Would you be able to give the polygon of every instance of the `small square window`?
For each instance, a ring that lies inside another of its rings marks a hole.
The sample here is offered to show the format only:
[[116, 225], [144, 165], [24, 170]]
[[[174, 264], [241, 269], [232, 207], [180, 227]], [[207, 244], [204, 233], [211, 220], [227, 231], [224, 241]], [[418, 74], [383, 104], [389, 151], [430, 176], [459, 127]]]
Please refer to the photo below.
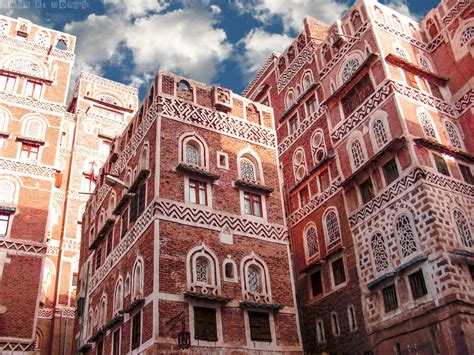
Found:
[[439, 172], [447, 176], [450, 176], [449, 170], [447, 165], [446, 162], [442, 156], [435, 154], [433, 154], [435, 162], [436, 167], [438, 171]]
[[384, 305], [385, 312], [389, 312], [398, 308], [398, 302], [395, 285], [393, 284], [391, 285], [386, 287], [382, 289], [382, 290]]
[[312, 294], [313, 297], [317, 296], [323, 293], [323, 287], [321, 270], [316, 271], [310, 275]]
[[362, 200], [364, 204], [368, 202], [374, 198], [375, 197], [373, 185], [370, 177], [366, 180], [360, 184], [360, 189]]
[[386, 184], [389, 185], [399, 177], [399, 175], [397, 165], [395, 159], [391, 159], [390, 161], [386, 163], [383, 167], [384, 177], [385, 175]]
[[270, 325], [269, 318], [269, 314], [262, 312], [248, 312], [250, 327], [250, 335], [252, 341], [258, 341], [271, 342], [272, 340]]
[[229, 169], [229, 165], [228, 154], [224, 152], [217, 152], [217, 167], [223, 169]]
[[420, 298], [427, 294], [427, 290], [422, 270], [420, 270], [410, 275], [409, 276], [410, 286], [413, 298], [416, 299]]
[[345, 282], [346, 280], [344, 265], [343, 258], [340, 258], [332, 262], [332, 270], [333, 274], [334, 286], [336, 286]]
[[216, 315], [216, 311], [214, 308], [198, 307], [194, 307], [194, 327], [195, 331], [194, 338], [197, 340], [211, 341], [214, 342], [218, 340], [217, 333]]

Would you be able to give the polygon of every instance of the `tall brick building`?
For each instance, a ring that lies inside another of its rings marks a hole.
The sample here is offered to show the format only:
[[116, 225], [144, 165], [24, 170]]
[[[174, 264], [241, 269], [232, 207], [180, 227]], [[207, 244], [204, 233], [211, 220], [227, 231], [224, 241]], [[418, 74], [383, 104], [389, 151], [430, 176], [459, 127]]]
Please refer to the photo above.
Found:
[[160, 71], [156, 76], [138, 112], [119, 139], [114, 142], [113, 153], [105, 163], [98, 186], [86, 206], [83, 222], [79, 284], [79, 301], [76, 333], [78, 350], [83, 352], [104, 353], [153, 353], [176, 350], [185, 343], [197, 351], [274, 351], [297, 352], [301, 351], [289, 253], [289, 245], [284, 224], [273, 115], [271, 108], [253, 102], [220, 87], [213, 87]]
[[0, 20], [0, 288], [0, 351], [14, 351], [39, 352], [43, 354], [70, 353], [72, 344], [75, 310], [75, 293], [79, 260], [80, 226], [82, 211], [97, 178], [98, 170], [109, 154], [109, 148], [115, 136], [121, 134], [137, 105], [137, 90], [87, 73], [81, 73], [69, 105], [65, 105], [74, 56], [75, 36], [34, 25], [26, 19], [15, 19], [2, 16]]
[[443, 1], [418, 23], [374, 1], [356, 1], [343, 18], [328, 26], [306, 17], [303, 31], [282, 55], [273, 54], [244, 92], [245, 97], [273, 106], [275, 114], [279, 154], [283, 172], [289, 231], [295, 261], [298, 299], [304, 348], [308, 351], [372, 351], [376, 353], [473, 353], [473, 290], [474, 248], [473, 237], [474, 195], [472, 167], [474, 161], [472, 133], [474, 127], [472, 118], [473, 36], [473, 6], [471, 1]]

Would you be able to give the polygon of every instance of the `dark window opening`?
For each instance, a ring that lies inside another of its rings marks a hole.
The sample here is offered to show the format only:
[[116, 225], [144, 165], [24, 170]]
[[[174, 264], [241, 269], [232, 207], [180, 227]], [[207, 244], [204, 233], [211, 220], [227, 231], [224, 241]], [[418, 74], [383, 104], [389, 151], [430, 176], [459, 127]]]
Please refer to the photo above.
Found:
[[144, 184], [139, 187], [139, 188], [137, 192], [133, 197], [131, 201], [130, 210], [130, 222], [135, 222], [138, 218], [143, 212], [145, 208], [146, 200], [146, 185]]
[[321, 192], [323, 192], [329, 188], [330, 186], [330, 182], [329, 173], [328, 169], [326, 169], [318, 176]]
[[333, 262], [332, 263], [332, 268], [334, 281], [334, 285], [336, 286], [345, 282], [346, 280], [344, 265], [343, 258], [340, 258]]
[[474, 265], [468, 264], [468, 267], [470, 275], [472, 280], [474, 281]]
[[260, 195], [247, 192], [244, 192], [244, 201], [245, 213], [251, 215], [261, 217], [263, 216], [262, 204], [261, 197]]
[[385, 312], [389, 312], [398, 308], [398, 301], [395, 286], [394, 284], [391, 285], [386, 287], [382, 289], [382, 290], [384, 305]]
[[230, 262], [229, 262], [225, 264], [225, 274], [226, 278], [231, 279], [235, 278], [234, 277], [234, 265]]
[[98, 249], [97, 247], [95, 258], [95, 270], [98, 270], [101, 265], [102, 259], [102, 249], [100, 246]]
[[120, 329], [117, 329], [113, 334], [113, 346], [112, 355], [120, 355]]
[[299, 122], [298, 116], [296, 115], [291, 118], [290, 117], [289, 124], [289, 133], [290, 135], [297, 131], [300, 125]]
[[113, 241], [113, 230], [110, 230], [108, 234], [106, 240], [106, 256], [110, 255], [111, 251], [112, 251]]
[[218, 340], [217, 334], [216, 315], [216, 310], [212, 308], [198, 307], [194, 307], [194, 313], [195, 339], [198, 340], [212, 341], [214, 342]]
[[440, 90], [438, 86], [437, 85], [432, 83], [428, 81], [428, 84], [431, 90], [432, 95], [437, 98], [441, 100], [445, 100], [444, 99]]
[[312, 296], [314, 297], [323, 293], [323, 289], [322, 278], [321, 270], [317, 270], [316, 272], [312, 273], [310, 277], [312, 290]]
[[470, 167], [462, 164], [458, 164], [459, 166], [459, 168], [463, 177], [464, 181], [472, 185], [474, 184], [474, 178], [472, 173]]
[[315, 97], [313, 96], [306, 101], [306, 106], [308, 115], [311, 116], [317, 111], [317, 101]]
[[299, 193], [300, 201], [300, 205], [301, 207], [305, 205], [309, 202], [309, 196], [308, 187], [306, 186], [300, 190]]
[[413, 298], [416, 299], [422, 297], [427, 294], [427, 290], [422, 270], [419, 270], [409, 276], [410, 286], [412, 293]]
[[399, 174], [397, 166], [395, 159], [391, 159], [390, 161], [386, 163], [383, 167], [384, 177], [385, 175], [386, 184], [389, 185], [399, 177]]
[[364, 204], [368, 202], [374, 198], [375, 196], [373, 185], [371, 179], [372, 178], [369, 178], [359, 185], [361, 194], [362, 200]]
[[366, 74], [342, 99], [343, 111], [346, 117], [369, 97], [374, 91], [372, 83], [368, 74]]
[[269, 318], [269, 314], [261, 312], [248, 312], [250, 326], [251, 340], [256, 341], [260, 341], [271, 342], [272, 339]]
[[129, 213], [128, 215], [128, 210], [127, 208], [123, 214], [122, 213], [121, 222], [121, 238], [123, 238], [127, 232], [128, 226], [128, 219]]
[[131, 345], [133, 350], [139, 347], [141, 342], [141, 312], [138, 312], [132, 319], [132, 343]]
[[439, 173], [444, 174], [442, 175], [450, 176], [449, 170], [445, 160], [444, 159], [444, 158], [436, 154], [433, 154], [435, 162], [436, 167]]

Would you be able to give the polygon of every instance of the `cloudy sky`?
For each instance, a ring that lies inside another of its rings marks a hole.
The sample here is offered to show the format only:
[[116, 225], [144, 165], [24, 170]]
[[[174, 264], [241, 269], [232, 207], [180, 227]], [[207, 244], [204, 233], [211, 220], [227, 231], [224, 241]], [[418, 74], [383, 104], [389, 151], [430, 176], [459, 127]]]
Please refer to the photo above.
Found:
[[[54, 9], [55, 1], [40, 0], [42, 8], [32, 6], [26, 9], [1, 8], [0, 13], [15, 17], [23, 17], [42, 25], [77, 35], [75, 75], [84, 70], [121, 82], [139, 87], [142, 95], [156, 70], [160, 68], [178, 73], [199, 80], [231, 88], [239, 94], [250, 79], [273, 51], [281, 52], [301, 29], [303, 17], [308, 14], [331, 25], [355, 0], [77, 0], [86, 4], [84, 9]], [[437, 5], [438, 0], [381, 0], [386, 4], [414, 18], [422, 18], [428, 10]], [[38, 1], [30, 0], [31, 5]]]

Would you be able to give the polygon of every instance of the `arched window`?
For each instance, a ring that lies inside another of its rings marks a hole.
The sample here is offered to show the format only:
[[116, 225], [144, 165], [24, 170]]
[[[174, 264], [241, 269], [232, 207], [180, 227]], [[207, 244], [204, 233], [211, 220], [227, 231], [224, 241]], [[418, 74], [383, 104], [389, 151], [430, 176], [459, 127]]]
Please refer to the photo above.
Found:
[[291, 62], [295, 59], [296, 53], [295, 55], [295, 50], [294, 46], [290, 46], [288, 49], [287, 53], [288, 63], [293, 63]]
[[132, 277], [132, 299], [136, 299], [144, 297], [143, 296], [143, 264], [140, 258], [135, 263], [133, 270]]
[[252, 252], [252, 254], [242, 259], [241, 269], [243, 298], [247, 300], [257, 301], [262, 301], [267, 303], [271, 303], [271, 294], [268, 273], [268, 269], [264, 261]]
[[362, 23], [362, 20], [359, 12], [358, 11], [354, 11], [351, 16], [351, 22], [354, 29], [354, 32], [358, 32], [356, 31], [361, 27]]
[[321, 52], [324, 60], [326, 64], [327, 63], [331, 61], [332, 57], [331, 51], [327, 43], [322, 46]]
[[354, 165], [354, 169], [360, 167], [363, 163], [365, 159], [363, 151], [362, 144], [359, 139], [356, 139], [352, 142], [351, 146], [351, 150], [352, 160]]
[[9, 23], [7, 21], [3, 20], [1, 20], [0, 23], [0, 35], [8, 35], [9, 33]]
[[460, 45], [461, 47], [466, 45], [466, 44], [470, 42], [470, 41], [474, 36], [474, 27], [472, 26], [470, 26], [461, 33], [460, 38]]
[[45, 31], [40, 31], [37, 35], [36, 39], [36, 43], [43, 46], [49, 46], [50, 42], [50, 38], [48, 33]]
[[93, 310], [90, 310], [89, 313], [87, 325], [87, 331], [88, 337], [92, 336], [93, 334], [93, 325], [94, 327], [93, 320]]
[[389, 268], [389, 259], [387, 253], [385, 242], [383, 235], [379, 231], [372, 236], [371, 241], [372, 253], [373, 257], [373, 261], [376, 273], [379, 273]]
[[410, 22], [409, 27], [410, 33], [413, 38], [418, 39], [419, 35], [418, 37], [418, 32], [414, 25], [411, 23]]
[[299, 53], [303, 50], [306, 45], [306, 41], [305, 37], [304, 32], [298, 37], [297, 44], [297, 48]]
[[472, 242], [472, 237], [469, 225], [465, 216], [464, 215], [459, 209], [455, 208], [454, 210], [453, 208], [453, 216], [456, 226], [458, 234], [458, 236], [464, 246], [471, 248], [474, 247], [473, 240]]
[[28, 118], [23, 124], [23, 135], [27, 137], [42, 140], [44, 136], [44, 131], [45, 129], [43, 121], [37, 118]]
[[374, 11], [376, 20], [383, 22], [384, 22], [384, 16], [382, 11], [379, 7], [375, 6], [374, 7]]
[[457, 130], [454, 125], [450, 122], [449, 121], [445, 121], [444, 126], [445, 124], [446, 133], [449, 140], [452, 146], [462, 149], [462, 145]]
[[[141, 154], [140, 155], [140, 169], [143, 170], [148, 170], [149, 168], [149, 146], [147, 145], [145, 145], [142, 150]], [[199, 161], [198, 159], [195, 160]]]
[[334, 336], [339, 336], [340, 334], [340, 328], [338, 320], [338, 317], [336, 312], [332, 312], [331, 315], [331, 320], [332, 332]]
[[424, 110], [419, 110], [418, 113], [418, 117], [420, 121], [423, 131], [426, 136], [431, 138], [436, 139], [436, 133], [432, 120]]
[[311, 140], [311, 145], [313, 160], [315, 165], [320, 163], [326, 156], [326, 150], [323, 132], [322, 130], [318, 130], [313, 133]]
[[313, 82], [312, 73], [310, 72], [306, 72], [303, 77], [302, 82], [302, 86], [304, 91], [308, 89]]
[[410, 219], [406, 214], [401, 214], [397, 219], [395, 225], [401, 248], [401, 252], [402, 258], [405, 258], [416, 252], [418, 248], [417, 246], [414, 227]]
[[232, 260], [230, 255], [227, 255], [229, 256], [225, 259], [223, 263], [224, 267], [224, 279], [225, 281], [236, 282], [237, 280], [237, 276], [236, 265], [234, 261]]
[[384, 123], [381, 119], [377, 119], [372, 123], [372, 128], [376, 143], [379, 149], [383, 146], [388, 142], [388, 138]]
[[359, 59], [355, 58], [351, 58], [344, 64], [341, 75], [342, 82], [344, 82], [348, 80], [352, 75], [359, 67], [360, 63]]
[[299, 181], [305, 177], [306, 173], [306, 165], [305, 154], [303, 148], [299, 147], [295, 152], [293, 156], [293, 166], [295, 178], [296, 181]]
[[310, 259], [315, 257], [319, 255], [319, 245], [316, 228], [313, 225], [306, 230], [305, 237], [305, 239], [307, 251], [307, 259]]
[[190, 91], [191, 89], [191, 85], [186, 80], [182, 80], [177, 83], [177, 89], [183, 91]]
[[286, 103], [286, 107], [287, 109], [293, 104], [294, 100], [294, 93], [293, 89], [291, 89], [287, 92], [285, 102]]
[[436, 25], [432, 19], [428, 20], [426, 24], [426, 28], [432, 40], [433, 39], [437, 36], [438, 33], [438, 30]]
[[396, 15], [392, 15], [392, 22], [395, 28], [400, 31], [403, 31], [403, 27], [399, 19]]
[[114, 191], [113, 191], [109, 199], [108, 208], [108, 216], [111, 217], [116, 206], [116, 195]]
[[255, 181], [256, 179], [256, 173], [255, 166], [253, 162], [247, 158], [241, 158], [240, 161], [240, 172], [241, 178], [246, 180]]
[[99, 311], [99, 325], [104, 325], [106, 324], [107, 316], [107, 297], [104, 295], [101, 300]]
[[66, 51], [68, 46], [67, 41], [67, 39], [63, 37], [60, 37], [57, 41], [55, 47], [57, 49], [61, 50]]
[[205, 169], [208, 167], [208, 163], [207, 148], [203, 139], [195, 134], [186, 134], [181, 137], [181, 152], [180, 161], [188, 165], [196, 166]]
[[338, 217], [334, 209], [330, 209], [329, 211], [325, 213], [324, 219], [324, 223], [328, 248], [329, 249], [341, 241], [341, 235]]
[[187, 265], [187, 286], [189, 291], [205, 294], [211, 294], [216, 295], [220, 294], [220, 277], [217, 257], [214, 252], [205, 245], [201, 244], [188, 252], [186, 261]]
[[427, 59], [425, 57], [421, 56], [420, 55], [419, 60], [420, 66], [427, 71], [432, 71], [431, 65]]
[[16, 188], [15, 184], [11, 181], [5, 179], [1, 179], [0, 182], [0, 202], [4, 204], [14, 204], [15, 200], [15, 196]]
[[43, 67], [34, 60], [28, 57], [14, 57], [9, 59], [4, 63], [4, 68], [16, 72], [20, 72], [28, 74], [34, 77], [44, 77]]
[[395, 48], [395, 55], [402, 59], [406, 61], [409, 61], [409, 58], [407, 53], [403, 48], [398, 45]]
[[123, 309], [123, 282], [121, 277], [120, 277], [116, 285], [114, 295], [114, 314], [118, 313], [119, 311]]
[[257, 108], [254, 104], [251, 103], [247, 105], [246, 110], [246, 117], [248, 121], [259, 124], [260, 122], [260, 116], [259, 112]]
[[104, 94], [97, 96], [96, 99], [102, 102], [116, 106], [121, 106], [121, 104], [118, 99], [110, 95]]

